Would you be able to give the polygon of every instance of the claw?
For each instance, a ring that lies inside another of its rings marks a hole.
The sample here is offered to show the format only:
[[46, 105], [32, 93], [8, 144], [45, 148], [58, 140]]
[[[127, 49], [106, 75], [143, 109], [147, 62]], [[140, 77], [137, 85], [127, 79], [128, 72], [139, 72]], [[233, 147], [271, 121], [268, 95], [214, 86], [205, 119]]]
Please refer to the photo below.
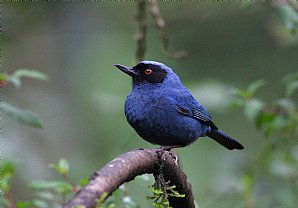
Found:
[[170, 155], [173, 156], [171, 157], [175, 159], [175, 163], [177, 167], [178, 165], [178, 157], [176, 153], [172, 151], [170, 151]]

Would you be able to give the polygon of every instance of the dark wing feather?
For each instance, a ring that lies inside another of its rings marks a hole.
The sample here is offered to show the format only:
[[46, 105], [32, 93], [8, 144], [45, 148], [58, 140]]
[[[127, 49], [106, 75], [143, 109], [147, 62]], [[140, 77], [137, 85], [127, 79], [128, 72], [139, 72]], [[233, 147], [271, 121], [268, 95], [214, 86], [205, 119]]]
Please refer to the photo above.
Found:
[[175, 103], [177, 111], [181, 114], [196, 119], [202, 123], [211, 127], [211, 131], [207, 133], [206, 134], [206, 135], [227, 148], [230, 150], [235, 149], [243, 149], [244, 147], [237, 141], [223, 132], [219, 130], [216, 126], [212, 121], [211, 117], [205, 108], [199, 103], [194, 99], [190, 93], [185, 94], [181, 95], [175, 97]]
[[[176, 105], [178, 112], [182, 114], [196, 119], [207, 125], [208, 125], [214, 128], [214, 129], [218, 129], [214, 123], [212, 121], [211, 117], [205, 108], [200, 104], [190, 95], [188, 95], [184, 101], [177, 104]], [[180, 99], [178, 100], [182, 100], [184, 99]]]

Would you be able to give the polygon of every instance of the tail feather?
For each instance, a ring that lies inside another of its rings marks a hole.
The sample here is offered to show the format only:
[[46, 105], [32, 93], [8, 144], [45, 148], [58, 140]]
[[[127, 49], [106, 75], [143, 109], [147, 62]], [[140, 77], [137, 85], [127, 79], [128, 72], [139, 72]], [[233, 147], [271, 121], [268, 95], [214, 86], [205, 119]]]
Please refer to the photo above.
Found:
[[225, 147], [230, 150], [237, 149], [244, 149], [244, 148], [239, 142], [227, 135], [223, 132], [217, 129], [211, 129], [211, 132], [210, 132], [206, 135], [211, 138]]

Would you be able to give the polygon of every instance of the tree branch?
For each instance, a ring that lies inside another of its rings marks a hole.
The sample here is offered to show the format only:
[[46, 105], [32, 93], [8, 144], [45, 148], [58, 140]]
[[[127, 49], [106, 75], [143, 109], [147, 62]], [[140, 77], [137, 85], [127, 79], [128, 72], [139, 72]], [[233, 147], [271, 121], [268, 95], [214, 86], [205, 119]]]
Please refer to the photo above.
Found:
[[135, 38], [136, 38], [137, 44], [136, 55], [135, 53], [136, 61], [137, 63], [143, 60], [145, 55], [146, 47], [146, 32], [147, 28], [146, 21], [146, 1], [141, 1], [137, 3], [139, 4], [138, 5], [136, 19], [138, 23], [138, 30], [137, 30]]
[[150, 1], [151, 5], [151, 14], [153, 18], [155, 21], [156, 26], [160, 33], [161, 41], [164, 54], [170, 57], [179, 59], [180, 58], [185, 58], [188, 56], [186, 51], [181, 51], [175, 52], [169, 49], [169, 41], [168, 36], [166, 30], [166, 26], [165, 22], [160, 13], [160, 11], [157, 1], [154, 0]]
[[[161, 43], [163, 51], [165, 55], [170, 57], [179, 59], [180, 58], [185, 58], [188, 56], [186, 51], [180, 51], [176, 52], [169, 49], [169, 41], [168, 36], [166, 30], [166, 26], [165, 21], [161, 16], [159, 7], [156, 1], [154, 0], [150, 1], [151, 7], [150, 9], [151, 15], [155, 23], [156, 27], [160, 34]], [[136, 40], [136, 48], [137, 46], [135, 57], [137, 63], [143, 60], [144, 60], [146, 49], [146, 34], [147, 30], [146, 17], [146, 1], [139, 1], [137, 7], [137, 12], [136, 19], [138, 23], [138, 28], [135, 36]]]
[[194, 199], [192, 192], [191, 186], [188, 182], [186, 177], [173, 157], [171, 152], [159, 149], [146, 149], [142, 150], [136, 150], [129, 152], [123, 154], [108, 163], [100, 170], [96, 172], [91, 176], [87, 185], [78, 192], [74, 198], [64, 205], [64, 208], [73, 208], [80, 205], [86, 208], [94, 208], [97, 200], [105, 193], [106, 197], [110, 195], [122, 184], [132, 180], [137, 176], [147, 173], [155, 175], [159, 173], [161, 162], [163, 166], [162, 171], [165, 181], [170, 181], [171, 185], [175, 185], [176, 189], [179, 194], [185, 194], [185, 197], [180, 198], [174, 197], [169, 197], [170, 205], [174, 208], [195, 208]]

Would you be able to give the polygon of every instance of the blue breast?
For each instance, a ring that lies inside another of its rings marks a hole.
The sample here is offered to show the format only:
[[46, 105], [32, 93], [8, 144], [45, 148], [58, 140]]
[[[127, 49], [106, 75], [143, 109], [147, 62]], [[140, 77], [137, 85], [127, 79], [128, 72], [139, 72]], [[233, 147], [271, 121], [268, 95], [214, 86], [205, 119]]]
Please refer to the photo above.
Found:
[[146, 88], [146, 92], [138, 90], [133, 90], [128, 96], [125, 103], [125, 113], [127, 120], [130, 124], [142, 138], [151, 143], [164, 146], [187, 145], [195, 141], [198, 137], [203, 136], [211, 129], [208, 126], [201, 124], [198, 120], [181, 114], [177, 111], [176, 106], [175, 99], [173, 99], [174, 94], [169, 94], [168, 90], [164, 93], [159, 90], [158, 94], [154, 90]]

